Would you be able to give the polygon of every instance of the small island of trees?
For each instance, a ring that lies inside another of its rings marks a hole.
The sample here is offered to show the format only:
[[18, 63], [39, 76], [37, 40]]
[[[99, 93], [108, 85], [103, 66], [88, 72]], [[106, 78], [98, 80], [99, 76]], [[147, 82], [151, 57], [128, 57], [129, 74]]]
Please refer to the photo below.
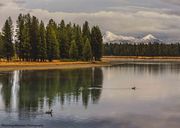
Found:
[[86, 21], [81, 28], [80, 25], [69, 23], [67, 25], [63, 19], [59, 24], [52, 19], [50, 19], [46, 26], [43, 21], [41, 21], [36, 17], [29, 14], [23, 15], [25, 14], [19, 14], [16, 25], [16, 31], [14, 28], [13, 23], [11, 17], [6, 20], [1, 33], [0, 34], [0, 59], [7, 59], [7, 61], [11, 61], [14, 59], [21, 61], [50, 61], [62, 59], [75, 60], [90, 61], [94, 60], [97, 61], [101, 60], [102, 54], [103, 43], [101, 31], [98, 26], [89, 27], [89, 23]]

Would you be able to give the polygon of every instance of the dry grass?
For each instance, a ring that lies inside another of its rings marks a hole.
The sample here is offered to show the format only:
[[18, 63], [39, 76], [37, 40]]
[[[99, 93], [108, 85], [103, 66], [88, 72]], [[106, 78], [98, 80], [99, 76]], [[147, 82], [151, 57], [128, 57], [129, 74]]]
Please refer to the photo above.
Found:
[[120, 61], [118, 62], [123, 61], [142, 61], [142, 62], [146, 61], [150, 62], [148, 61], [155, 62], [153, 61], [168, 62], [173, 62], [171, 61], [176, 62], [180, 62], [180, 57], [163, 56], [157, 56], [153, 57], [145, 56], [104, 56], [102, 60], [108, 62]]
[[102, 61], [97, 62], [92, 62], [74, 61], [76, 62], [70, 61], [71, 62], [66, 61], [62, 61], [44, 62], [24, 62], [14, 61], [10, 62], [0, 61], [0, 71], [5, 70], [3, 71], [10, 70], [36, 70], [53, 69], [62, 69], [79, 68], [86, 68], [93, 67], [106, 66], [114, 64], [119, 63], [126, 61], [140, 61], [144, 62], [146, 61], [150, 61], [155, 62], [153, 61], [169, 62], [167, 61], [172, 62], [170, 61], [180, 62], [180, 57], [155, 57], [133, 56], [104, 56], [102, 59]]
[[0, 62], [0, 67], [5, 66], [40, 66], [55, 65], [65, 65], [80, 64], [90, 64], [90, 62], [59, 62], [61, 61], [57, 62], [59, 61], [56, 61], [52, 62]]
[[60, 61], [46, 62], [19, 62], [15, 61], [17, 62], [0, 62], [0, 71], [5, 70], [34, 70], [55, 69], [62, 69], [79, 68], [85, 68], [101, 66], [106, 65], [108, 64], [104, 62], [85, 62], [81, 61], [71, 62]]

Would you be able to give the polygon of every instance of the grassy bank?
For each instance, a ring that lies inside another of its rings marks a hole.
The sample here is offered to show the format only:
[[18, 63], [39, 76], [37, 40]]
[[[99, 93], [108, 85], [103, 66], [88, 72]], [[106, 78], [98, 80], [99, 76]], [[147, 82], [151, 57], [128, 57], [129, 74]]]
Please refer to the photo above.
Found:
[[119, 64], [125, 62], [180, 62], [180, 57], [155, 57], [133, 56], [104, 56], [101, 62], [91, 62], [75, 61], [77, 62], [69, 61], [63, 61], [45, 62], [0, 62], [0, 71], [15, 70], [36, 70], [53, 69], [64, 69], [81, 68], [96, 67], [107, 66], [115, 64]]
[[0, 62], [0, 69], [1, 71], [6, 70], [4, 71], [9, 70], [35, 70], [52, 69], [65, 69], [78, 68], [82, 68], [95, 67], [108, 65], [108, 63], [103, 61], [101, 62], [83, 62], [79, 61], [75, 62], [59, 61], [55, 61], [53, 62]]

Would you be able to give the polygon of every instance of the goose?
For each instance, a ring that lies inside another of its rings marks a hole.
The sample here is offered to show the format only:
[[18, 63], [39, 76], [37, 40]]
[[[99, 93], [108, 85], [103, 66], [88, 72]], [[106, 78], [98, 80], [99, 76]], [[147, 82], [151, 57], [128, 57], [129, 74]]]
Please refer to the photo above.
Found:
[[50, 110], [45, 112], [45, 114], [51, 114], [52, 115], [53, 110], [52, 109]]
[[130, 89], [135, 90], [136, 90], [136, 87], [133, 87]]

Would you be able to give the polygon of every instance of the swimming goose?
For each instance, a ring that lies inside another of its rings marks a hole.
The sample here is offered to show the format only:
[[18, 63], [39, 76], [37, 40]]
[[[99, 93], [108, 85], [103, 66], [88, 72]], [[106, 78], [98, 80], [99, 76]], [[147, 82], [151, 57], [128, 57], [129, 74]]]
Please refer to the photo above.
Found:
[[130, 89], [135, 90], [136, 90], [136, 87], [133, 87]]
[[53, 110], [52, 109], [50, 110], [45, 112], [45, 114], [51, 114], [52, 115]]

